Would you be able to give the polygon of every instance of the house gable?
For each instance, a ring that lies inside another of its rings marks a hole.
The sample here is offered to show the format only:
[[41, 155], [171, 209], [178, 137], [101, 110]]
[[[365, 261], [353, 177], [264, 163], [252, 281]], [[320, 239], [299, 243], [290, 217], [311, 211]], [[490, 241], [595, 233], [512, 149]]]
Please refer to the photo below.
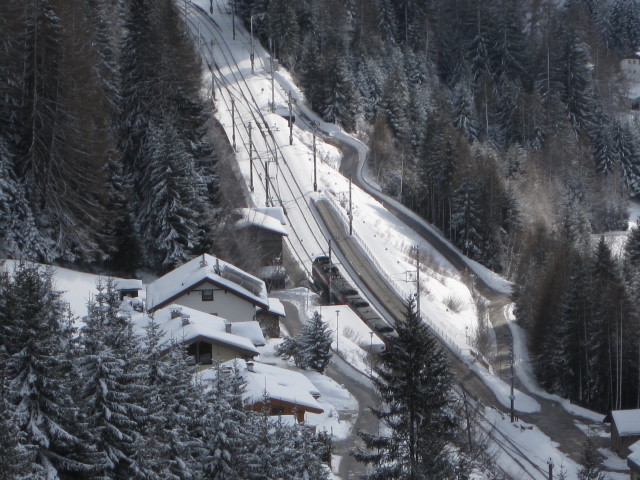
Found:
[[[234, 296], [255, 308], [268, 308], [268, 300], [265, 285], [263, 281], [233, 266], [207, 254], [192, 260], [161, 277], [147, 286], [147, 295], [148, 311], [153, 312], [172, 303], [180, 303], [179, 299], [190, 295], [192, 291], [203, 291], [203, 285], [212, 286], [211, 290], [220, 290], [226, 294]], [[187, 306], [194, 307], [192, 298]], [[207, 313], [216, 313], [211, 310]], [[253, 318], [254, 312], [249, 319]]]

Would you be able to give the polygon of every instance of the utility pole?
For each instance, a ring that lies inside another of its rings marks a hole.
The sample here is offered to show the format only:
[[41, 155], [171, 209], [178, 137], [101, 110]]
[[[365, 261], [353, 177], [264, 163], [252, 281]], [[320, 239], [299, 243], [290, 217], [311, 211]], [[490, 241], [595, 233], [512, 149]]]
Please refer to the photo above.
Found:
[[235, 101], [234, 97], [231, 98], [232, 108], [232, 146], [235, 153], [236, 151], [236, 142], [235, 121]]
[[352, 180], [350, 176], [349, 181], [349, 236], [353, 235], [353, 220], [352, 201]]
[[332, 285], [332, 263], [331, 259], [332, 257], [331, 253], [332, 239], [328, 239], [328, 255], [329, 261], [328, 282], [328, 302], [330, 306], [332, 303], [331, 289]]
[[553, 480], [553, 472], [554, 464], [551, 458], [549, 458], [549, 459], [547, 462], [549, 468], [548, 479], [549, 480]]
[[289, 91], [288, 94], [288, 101], [289, 115], [288, 119], [289, 133], [289, 144], [292, 145], [293, 141], [293, 136], [292, 132], [293, 128], [293, 120], [291, 91]]
[[215, 79], [213, 71], [213, 67], [211, 64], [209, 67], [211, 75], [211, 93], [213, 101], [214, 102], [216, 101], [215, 86]]
[[514, 360], [513, 343], [512, 341], [510, 353], [511, 373], [510, 399], [510, 415], [512, 424], [515, 420], [514, 402], [515, 398], [514, 391]]
[[269, 206], [269, 161], [267, 158], [265, 161], [265, 204], [268, 208]]
[[420, 318], [420, 312], [421, 314], [420, 305], [420, 290], [421, 292], [420, 283], [420, 251], [418, 246], [416, 246], [416, 263], [417, 267], [416, 272], [416, 312], [418, 317]]
[[313, 186], [314, 188], [314, 192], [317, 192], [317, 180], [316, 159], [316, 133], [315, 124], [313, 127], [313, 157], [314, 177]]
[[252, 155], [253, 155], [252, 132], [252, 124], [250, 121], [247, 126], [248, 127], [249, 145], [250, 172], [250, 188], [251, 192], [254, 192], [253, 169], [253, 159]]
[[233, 40], [237, 39], [236, 38], [236, 34], [235, 17], [235, 0], [232, 0], [232, 20], [233, 36]]
[[272, 113], [275, 111], [275, 107], [274, 86], [274, 70], [273, 59], [273, 55], [271, 55], [270, 58], [271, 79], [271, 111]]
[[339, 353], [339, 315], [340, 311], [338, 310], [336, 310], [336, 353], [340, 354]]
[[251, 51], [250, 55], [251, 67], [251, 73], [254, 74], [254, 46], [253, 25], [253, 15], [251, 15], [250, 18], [250, 41]]

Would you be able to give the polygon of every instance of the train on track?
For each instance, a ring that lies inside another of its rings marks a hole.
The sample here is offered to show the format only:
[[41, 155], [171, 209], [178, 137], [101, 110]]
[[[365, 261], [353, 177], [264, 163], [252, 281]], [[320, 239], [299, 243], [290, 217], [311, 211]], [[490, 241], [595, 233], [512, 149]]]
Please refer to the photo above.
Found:
[[396, 331], [375, 312], [367, 301], [363, 299], [356, 289], [352, 286], [350, 282], [342, 276], [339, 270], [336, 266], [332, 265], [330, 257], [326, 256], [319, 256], [314, 259], [312, 266], [312, 278], [316, 287], [321, 294], [323, 300], [330, 304], [345, 304], [350, 306], [369, 327], [384, 335], [394, 335]]

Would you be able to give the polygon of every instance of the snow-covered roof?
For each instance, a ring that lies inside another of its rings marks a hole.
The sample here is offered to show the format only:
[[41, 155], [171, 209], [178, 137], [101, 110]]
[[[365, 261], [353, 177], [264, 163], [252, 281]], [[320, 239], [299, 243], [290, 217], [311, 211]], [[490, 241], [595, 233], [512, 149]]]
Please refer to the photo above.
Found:
[[261, 327], [257, 321], [243, 321], [241, 322], [235, 322], [231, 323], [231, 332], [235, 334], [246, 338], [252, 341], [254, 345], [259, 346], [264, 346], [266, 343]]
[[[303, 374], [290, 370], [253, 361], [253, 371], [249, 371], [246, 363], [232, 360], [220, 365], [231, 367], [237, 365], [240, 369], [240, 373], [246, 382], [246, 387], [244, 398], [250, 404], [262, 401], [265, 390], [269, 399], [285, 402], [302, 407], [306, 410], [315, 413], [323, 413], [323, 409], [313, 396], [320, 396], [318, 389]], [[202, 372], [202, 380], [214, 379], [217, 371], [214, 367]]]
[[242, 216], [242, 218], [236, 222], [236, 228], [245, 228], [251, 226], [255, 226], [278, 234], [284, 236], [288, 236], [288, 233], [281, 223], [279, 219], [254, 209], [247, 208], [237, 209], [237, 210]]
[[267, 215], [276, 219], [283, 225], [287, 225], [287, 218], [282, 207], [256, 207], [252, 210]]
[[138, 279], [125, 279], [115, 278], [114, 280], [115, 288], [118, 290], [142, 290], [143, 286], [142, 284], [142, 280]]
[[631, 453], [627, 457], [627, 464], [632, 470], [636, 472], [640, 472], [640, 441], [637, 441], [629, 447]]
[[620, 410], [611, 412], [612, 417], [620, 436], [627, 436], [640, 435], [640, 409], [634, 409], [630, 410]]
[[[247, 337], [236, 331], [231, 323], [231, 333], [227, 333], [225, 324], [229, 323], [223, 318], [179, 305], [173, 304], [154, 312], [154, 319], [164, 334], [162, 341], [166, 342], [168, 347], [173, 342], [189, 344], [197, 339], [209, 340], [215, 343], [226, 345], [230, 348], [239, 350], [244, 354], [253, 356], [259, 354], [251, 338]], [[135, 325], [138, 332], [142, 334], [149, 320], [148, 316], [142, 315]], [[181, 315], [171, 319], [172, 314], [176, 309]]]
[[163, 276], [147, 286], [147, 294], [146, 298], [149, 311], [153, 311], [166, 305], [199, 284], [208, 281], [225, 290], [231, 292], [253, 304], [261, 308], [268, 308], [267, 290], [264, 281], [228, 263], [207, 254], [204, 254], [193, 259]]
[[281, 317], [285, 317], [286, 315], [284, 306], [280, 300], [276, 298], [270, 297], [269, 298], [269, 307], [268, 309], [269, 313], [272, 313]]

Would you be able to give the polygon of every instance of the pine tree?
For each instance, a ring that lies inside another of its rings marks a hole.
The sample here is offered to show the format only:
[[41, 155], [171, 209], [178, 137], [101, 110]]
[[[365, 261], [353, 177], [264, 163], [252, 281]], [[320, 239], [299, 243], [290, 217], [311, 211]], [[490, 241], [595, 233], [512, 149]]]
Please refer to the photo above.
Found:
[[479, 128], [477, 122], [473, 101], [470, 90], [459, 83], [454, 89], [452, 102], [453, 106], [453, 125], [466, 135], [469, 141], [474, 141], [478, 139], [479, 135]]
[[139, 233], [144, 232], [143, 246], [149, 257], [149, 264], [161, 269], [166, 270], [183, 263], [189, 258], [193, 246], [192, 239], [197, 236], [197, 220], [200, 215], [199, 197], [193, 183], [195, 176], [192, 157], [183, 147], [182, 142], [172, 125], [163, 120], [159, 125], [152, 124], [149, 129], [149, 139], [144, 149], [147, 166], [140, 183], [141, 192], [146, 192], [146, 197], [142, 202], [137, 222]]
[[309, 368], [318, 372], [323, 373], [331, 359], [332, 332], [322, 317], [318, 312], [314, 312], [312, 317], [304, 326], [300, 338], [301, 347], [299, 354], [303, 360], [301, 362], [304, 368]]
[[368, 479], [391, 478], [453, 478], [453, 463], [448, 448], [456, 428], [456, 420], [450, 408], [453, 403], [452, 392], [452, 378], [446, 357], [435, 338], [415, 312], [414, 300], [409, 300], [406, 306], [405, 321], [396, 324], [398, 336], [391, 339], [391, 348], [384, 353], [373, 381], [382, 403], [381, 408], [372, 408], [372, 412], [386, 427], [381, 434], [358, 432], [367, 448], [354, 453], [357, 459], [372, 467], [373, 472], [362, 477]]
[[481, 205], [480, 201], [481, 193], [479, 186], [468, 169], [467, 169], [458, 188], [454, 192], [452, 200], [453, 204], [451, 219], [451, 224], [454, 234], [454, 241], [461, 249], [464, 254], [478, 260], [483, 260], [483, 256], [485, 252], [485, 240], [483, 231], [486, 226], [481, 214]]
[[328, 325], [317, 311], [313, 316], [303, 327], [302, 331], [295, 337], [286, 337], [282, 343], [276, 349], [276, 353], [285, 359], [293, 358], [296, 365], [300, 368], [305, 369], [309, 368], [317, 371], [323, 373], [331, 358], [332, 331], [328, 329]]
[[355, 88], [354, 83], [345, 53], [329, 57], [327, 66], [328, 72], [325, 97], [324, 102], [325, 106], [322, 112], [323, 118], [329, 122], [340, 123], [348, 131], [355, 131], [355, 119], [357, 111], [357, 102], [355, 98]]
[[200, 460], [206, 478], [221, 479], [247, 478], [248, 472], [252, 467], [251, 445], [253, 432], [251, 422], [254, 416], [251, 412], [244, 412], [242, 396], [245, 388], [244, 381], [235, 367], [228, 370], [217, 365], [215, 378], [206, 389], [207, 404], [201, 425], [201, 438], [203, 445], [203, 453]]
[[145, 437], [153, 439], [153, 447], [158, 453], [155, 460], [150, 458], [154, 471], [163, 479], [183, 479], [196, 478], [200, 472], [200, 465], [197, 459], [204, 449], [203, 440], [194, 434], [201, 428], [206, 409], [202, 390], [192, 377], [193, 369], [188, 366], [185, 349], [178, 345], [169, 345], [162, 342], [164, 333], [151, 316], [145, 328], [146, 334], [143, 341], [142, 367], [148, 388], [146, 405], [147, 413], [145, 428]]
[[79, 403], [81, 407], [86, 441], [94, 447], [94, 452], [87, 456], [87, 462], [92, 464], [99, 478], [140, 478], [147, 474], [140, 472], [136, 457], [138, 450], [144, 447], [144, 423], [148, 415], [148, 407], [140, 401], [144, 396], [140, 392], [146, 390], [138, 370], [141, 361], [136, 339], [132, 332], [130, 320], [118, 310], [119, 298], [112, 279], [108, 279], [104, 284], [101, 280], [97, 285], [98, 295], [88, 303], [88, 314], [85, 318], [85, 325], [81, 333], [82, 352], [78, 362], [80, 385]]
[[21, 433], [20, 440], [25, 447], [33, 452], [32, 465], [48, 479], [58, 479], [63, 472], [68, 473], [87, 474], [90, 470], [89, 466], [73, 458], [83, 453], [84, 448], [76, 433], [77, 407], [73, 404], [69, 379], [71, 364], [68, 354], [71, 335], [66, 305], [60, 298], [61, 294], [53, 289], [51, 271], [27, 264], [18, 264], [11, 279], [6, 275], [1, 283], [0, 322], [2, 326], [2, 343], [6, 349], [6, 363], [5, 376], [8, 387], [8, 401], [15, 414], [15, 424]]
[[22, 184], [18, 181], [13, 170], [13, 158], [10, 156], [4, 139], [0, 136], [0, 250], [3, 256], [10, 258], [18, 258], [35, 260], [43, 257], [50, 246], [43, 242], [37, 231], [31, 208], [28, 203]]
[[640, 226], [638, 226], [640, 223], [640, 218], [636, 221], [636, 225], [631, 230], [630, 234], [627, 239], [625, 246], [625, 256], [628, 263], [636, 269], [640, 269]]
[[601, 457], [591, 437], [588, 437], [584, 444], [583, 449], [580, 468], [579, 469], [577, 475], [578, 480], [607, 480], [608, 476], [602, 471], [599, 465]]

